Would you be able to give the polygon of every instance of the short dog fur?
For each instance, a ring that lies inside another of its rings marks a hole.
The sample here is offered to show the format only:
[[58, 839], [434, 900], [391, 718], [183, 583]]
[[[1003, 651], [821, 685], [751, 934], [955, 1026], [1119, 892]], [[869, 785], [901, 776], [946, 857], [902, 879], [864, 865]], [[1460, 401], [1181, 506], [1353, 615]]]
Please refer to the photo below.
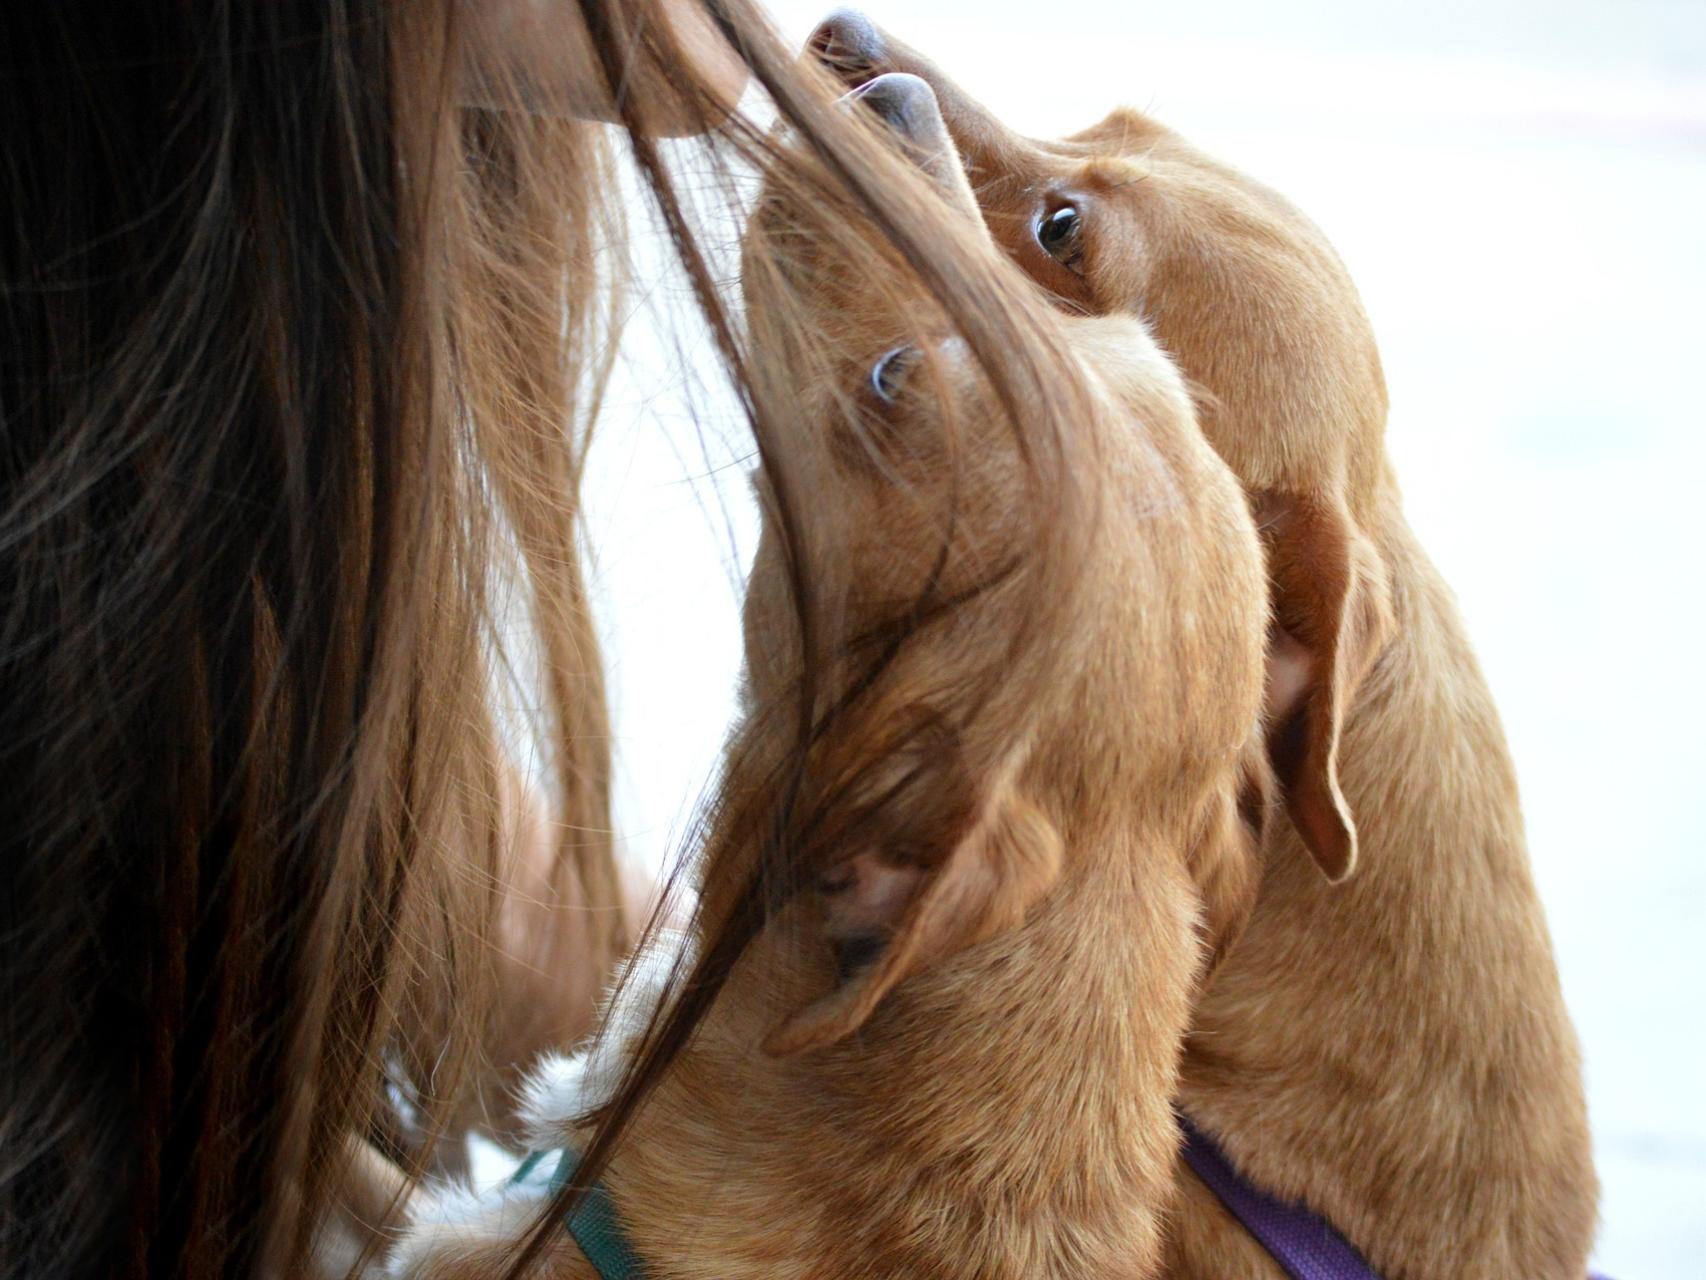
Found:
[[[837, 12], [813, 35], [814, 51], [851, 86], [888, 72], [916, 73], [934, 87], [994, 237], [1038, 283], [1074, 312], [1140, 317], [1199, 390], [1205, 432], [1245, 485], [1262, 519], [1276, 624], [1270, 651], [1271, 751], [1293, 827], [1276, 840], [1251, 924], [1198, 1007], [1187, 1049], [1180, 1101], [1256, 1184], [1309, 1205], [1340, 1227], [1387, 1280], [1581, 1278], [1592, 1239], [1597, 1194], [1575, 1036], [1562, 1001], [1546, 926], [1529, 871], [1515, 781], [1498, 718], [1448, 590], [1407, 526], [1383, 440], [1388, 400], [1372, 331], [1351, 279], [1323, 235], [1281, 196], [1205, 155], [1152, 119], [1127, 109], [1060, 143], [1017, 136], [921, 57], [852, 11]], [[1232, 1280], [1279, 1275], [1278, 1269], [1181, 1164], [1179, 1210], [1169, 1238], [1167, 1274]]]

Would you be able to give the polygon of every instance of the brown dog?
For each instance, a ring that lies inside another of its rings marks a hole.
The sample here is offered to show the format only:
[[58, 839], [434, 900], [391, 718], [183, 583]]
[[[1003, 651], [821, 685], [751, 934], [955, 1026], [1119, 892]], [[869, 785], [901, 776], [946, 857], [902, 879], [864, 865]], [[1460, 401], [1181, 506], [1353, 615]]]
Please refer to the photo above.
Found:
[[[1180, 1101], [1254, 1183], [1313, 1208], [1339, 1227], [1386, 1278], [1581, 1278], [1592, 1236], [1596, 1196], [1578, 1055], [1527, 861], [1516, 787], [1497, 716], [1447, 590], [1407, 527], [1383, 443], [1387, 398], [1371, 328], [1347, 272], [1318, 230], [1278, 195], [1204, 155], [1150, 118], [1125, 110], [1058, 144], [1029, 141], [1008, 130], [921, 57], [846, 10], [813, 35], [814, 51], [853, 86], [885, 72], [913, 72], [933, 84], [995, 239], [1040, 284], [1075, 313], [1140, 316], [1201, 392], [1204, 431], [1250, 492], [1263, 526], [1276, 627], [1270, 652], [1272, 755], [1295, 831], [1276, 844], [1251, 924], [1195, 1014]], [[1276, 1275], [1275, 1266], [1181, 1165], [1182, 1201], [1170, 1248], [1169, 1274], [1217, 1278]]]
[[[1074, 571], [1038, 592], [1026, 566], [1052, 533], [1025, 499], [1027, 461], [982, 367], [917, 286], [846, 272], [785, 189], [761, 202], [744, 280], [764, 393], [792, 406], [816, 447], [795, 482], [814, 495], [804, 551], [848, 613], [850, 634], [879, 635], [918, 601], [923, 582], [955, 604], [924, 621], [878, 675], [826, 691], [855, 729], [827, 754], [814, 748], [806, 788], [882, 797], [867, 820], [746, 950], [704, 1025], [664, 1072], [605, 1176], [623, 1227], [651, 1274], [718, 1280], [917, 1276], [1028, 1280], [1150, 1274], [1159, 1264], [1177, 1135], [1170, 1104], [1190, 1005], [1212, 954], [1240, 925], [1259, 877], [1248, 790], [1267, 776], [1258, 735], [1267, 615], [1259, 542], [1237, 483], [1200, 435], [1182, 381], [1133, 319], [1062, 317], [1039, 303], [1034, 322], [1055, 337], [1086, 395], [1071, 423], [1081, 498], [1099, 514], [1073, 549]], [[706, 920], [722, 920], [756, 865], [758, 833], [740, 818], [794, 746], [785, 709], [801, 676], [788, 573], [771, 498], [746, 606], [750, 714], [731, 751], [729, 795], [701, 872]], [[541, 1203], [515, 1189], [493, 1202], [426, 1213], [392, 1265], [398, 1276], [467, 1277], [493, 1275]], [[911, 147], [966, 235], [982, 235], [975, 205], [927, 85], [892, 76], [864, 95]], [[601, 1099], [606, 1058], [544, 1072], [530, 1108], [548, 1143], [574, 1145], [573, 1117]], [[611, 1015], [604, 1045], [619, 1052], [647, 1003], [645, 983]], [[594, 1275], [572, 1240], [555, 1235], [547, 1274]], [[999, 672], [974, 714], [956, 702], [967, 672]], [[1013, 637], [1040, 626], [1048, 643], [1014, 648]], [[1011, 271], [988, 244], [991, 270]]]

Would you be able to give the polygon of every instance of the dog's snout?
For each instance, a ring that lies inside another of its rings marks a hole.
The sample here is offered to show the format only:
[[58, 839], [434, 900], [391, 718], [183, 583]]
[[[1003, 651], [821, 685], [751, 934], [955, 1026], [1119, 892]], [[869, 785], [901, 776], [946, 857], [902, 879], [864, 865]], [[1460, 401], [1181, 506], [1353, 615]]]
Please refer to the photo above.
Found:
[[863, 13], [851, 8], [840, 8], [828, 15], [807, 40], [808, 47], [821, 63], [853, 87], [868, 81], [883, 57], [883, 41], [880, 31]]
[[946, 132], [935, 93], [928, 83], [917, 76], [904, 73], [888, 73], [870, 80], [851, 95], [873, 110], [904, 138], [922, 146], [933, 146], [946, 142]]

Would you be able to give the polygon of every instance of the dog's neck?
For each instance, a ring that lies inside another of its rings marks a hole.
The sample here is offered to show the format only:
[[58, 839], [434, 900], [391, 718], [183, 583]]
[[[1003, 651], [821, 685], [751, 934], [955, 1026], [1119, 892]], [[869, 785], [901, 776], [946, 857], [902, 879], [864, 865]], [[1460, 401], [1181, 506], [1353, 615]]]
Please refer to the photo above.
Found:
[[[1319, 876], [1288, 823], [1276, 841], [1251, 924], [1201, 1002], [1187, 1046], [1181, 1097], [1187, 1110], [1222, 1134], [1230, 1155], [1257, 1184], [1315, 1207], [1349, 1235], [1384, 1275], [1581, 1277], [1592, 1230], [1595, 1194], [1576, 1043], [1561, 997], [1543, 914], [1530, 876], [1514, 775], [1498, 718], [1448, 591], [1405, 525], [1394, 501], [1378, 541], [1392, 573], [1399, 634], [1364, 685], [1340, 744], [1340, 778], [1358, 826], [1361, 852], [1354, 877], [1336, 888]], [[1224, 1216], [1189, 1184], [1171, 1274], [1230, 1275]]]
[[1075, 844], [1069, 869], [1051, 899], [1027, 925], [897, 989], [872, 1022], [842, 1045], [793, 1059], [767, 1059], [756, 1048], [789, 1000], [755, 981], [778, 963], [762, 944], [738, 970], [710, 1022], [665, 1076], [612, 1165], [607, 1181], [638, 1253], [670, 1276], [728, 1279], [884, 1275], [1023, 1278], [1141, 1274], [1156, 1261], [1177, 1136], [1169, 1107], [1199, 954], [1194, 895], [1176, 852], [1128, 833]]

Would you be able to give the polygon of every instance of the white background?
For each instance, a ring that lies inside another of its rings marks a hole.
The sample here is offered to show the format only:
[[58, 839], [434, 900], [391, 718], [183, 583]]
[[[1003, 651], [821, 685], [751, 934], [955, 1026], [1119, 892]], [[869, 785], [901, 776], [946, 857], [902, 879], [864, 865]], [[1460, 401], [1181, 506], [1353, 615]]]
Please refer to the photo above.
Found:
[[[1604, 1197], [1598, 1264], [1619, 1280], [1706, 1276], [1706, 789], [1702, 789], [1702, 476], [1706, 474], [1706, 7], [1658, 0], [1443, 0], [1422, 4], [1233, 0], [1172, 7], [1086, 1], [869, 0], [872, 17], [930, 54], [1017, 129], [1042, 137], [1087, 126], [1119, 102], [1142, 107], [1292, 197], [1330, 234], [1359, 282], [1381, 340], [1393, 403], [1389, 437], [1412, 522], [1454, 586], [1502, 708], [1524, 789], [1532, 852], [1585, 1055]], [[691, 806], [714, 769], [739, 664], [738, 585], [753, 537], [738, 436], [685, 412], [716, 377], [690, 350], [682, 364], [646, 333], [643, 313], [593, 455], [587, 515], [617, 721], [620, 828], [631, 857], [655, 870], [684, 833]], [[783, 0], [775, 16], [801, 40], [823, 12], [804, 0]]]

